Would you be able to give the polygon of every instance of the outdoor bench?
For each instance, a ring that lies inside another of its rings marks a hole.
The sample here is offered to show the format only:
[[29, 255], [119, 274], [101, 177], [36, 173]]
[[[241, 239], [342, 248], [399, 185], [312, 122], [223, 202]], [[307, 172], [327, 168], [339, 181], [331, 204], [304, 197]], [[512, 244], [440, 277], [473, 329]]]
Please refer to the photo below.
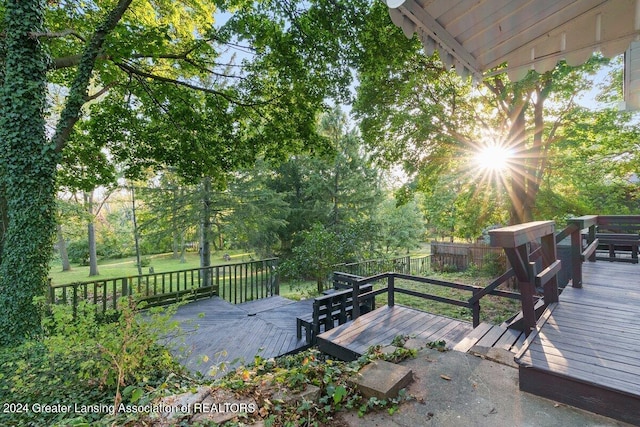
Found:
[[[307, 344], [312, 344], [322, 329], [325, 331], [332, 329], [337, 321], [339, 325], [343, 324], [352, 319], [353, 313], [353, 293], [352, 289], [347, 289], [314, 298], [313, 305], [313, 312], [296, 318], [297, 339], [302, 339], [302, 329], [305, 328], [305, 336]], [[375, 308], [375, 300], [372, 298], [360, 306], [360, 312], [363, 313], [369, 312]], [[360, 286], [360, 294], [370, 292], [374, 289], [371, 284]]]
[[[640, 243], [640, 234], [634, 233], [596, 233], [596, 238], [598, 239], [599, 245], [608, 248], [609, 256], [607, 257], [598, 257], [596, 259], [612, 261], [625, 261], [633, 263], [638, 263], [638, 255]], [[631, 258], [626, 258], [616, 257], [616, 250], [622, 250], [631, 252]]]

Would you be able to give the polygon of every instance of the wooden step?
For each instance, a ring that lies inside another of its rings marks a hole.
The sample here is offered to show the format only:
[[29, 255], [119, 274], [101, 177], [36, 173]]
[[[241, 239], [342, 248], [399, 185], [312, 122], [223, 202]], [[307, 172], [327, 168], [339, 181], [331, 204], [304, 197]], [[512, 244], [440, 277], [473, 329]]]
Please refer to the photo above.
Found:
[[510, 366], [517, 367], [514, 360], [515, 355], [522, 345], [524, 341], [524, 335], [522, 331], [510, 329], [503, 325], [494, 325], [486, 323], [482, 323], [465, 337], [459, 344], [454, 347], [454, 350], [468, 353]]

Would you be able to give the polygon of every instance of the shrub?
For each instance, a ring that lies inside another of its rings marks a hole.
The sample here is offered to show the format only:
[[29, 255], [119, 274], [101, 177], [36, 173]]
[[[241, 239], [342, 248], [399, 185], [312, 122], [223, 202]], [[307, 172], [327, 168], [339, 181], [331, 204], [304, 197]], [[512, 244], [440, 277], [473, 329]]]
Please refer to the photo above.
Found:
[[73, 241], [68, 244], [67, 251], [70, 261], [73, 263], [85, 266], [89, 264], [89, 251], [88, 242], [85, 240], [79, 240], [77, 241]]
[[502, 275], [506, 270], [506, 259], [499, 254], [494, 252], [490, 252], [484, 256], [483, 261], [482, 272], [491, 277], [496, 277]]
[[[70, 425], [78, 423], [94, 424], [107, 415], [104, 410], [81, 414], [74, 412], [75, 405], [100, 405], [104, 408], [121, 403], [133, 403], [142, 398], [145, 391], [161, 384], [173, 373], [181, 373], [182, 369], [168, 351], [157, 343], [161, 335], [167, 333], [175, 326], [168, 320], [171, 312], [153, 311], [142, 317], [132, 304], [126, 304], [115, 322], [106, 322], [96, 319], [94, 307], [84, 304], [79, 305], [75, 320], [70, 307], [61, 305], [52, 306], [50, 315], [43, 321], [46, 334], [41, 340], [28, 341], [15, 348], [0, 348], [0, 401], [24, 405], [11, 411], [0, 411], [0, 425]], [[34, 411], [38, 405], [71, 405], [72, 409], [69, 413], [46, 413]]]

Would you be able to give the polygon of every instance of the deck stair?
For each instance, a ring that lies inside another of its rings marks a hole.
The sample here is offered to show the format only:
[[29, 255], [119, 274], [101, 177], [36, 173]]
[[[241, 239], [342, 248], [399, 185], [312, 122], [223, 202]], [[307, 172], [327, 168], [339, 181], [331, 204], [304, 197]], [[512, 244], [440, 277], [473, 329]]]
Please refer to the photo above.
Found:
[[510, 366], [516, 367], [514, 360], [515, 355], [519, 352], [525, 341], [525, 337], [523, 332], [513, 328], [509, 328], [507, 324], [495, 325], [483, 322], [462, 339], [457, 345], [453, 347], [453, 350], [468, 353]]
[[[522, 312], [521, 312], [499, 325], [495, 325], [484, 322], [475, 328], [456, 345], [453, 349], [457, 351], [468, 353], [510, 366], [517, 367], [514, 360], [515, 355], [520, 351], [525, 341], [523, 318]], [[536, 315], [540, 316], [544, 309], [544, 304], [541, 299], [536, 302], [535, 307]]]

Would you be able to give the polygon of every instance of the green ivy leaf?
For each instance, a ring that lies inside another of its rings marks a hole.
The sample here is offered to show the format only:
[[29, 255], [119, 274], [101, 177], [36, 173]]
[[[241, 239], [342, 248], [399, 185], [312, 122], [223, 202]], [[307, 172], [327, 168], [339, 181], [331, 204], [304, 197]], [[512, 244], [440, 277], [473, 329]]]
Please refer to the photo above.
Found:
[[340, 385], [336, 387], [333, 396], [334, 404], [341, 402], [343, 398], [347, 395], [347, 391], [345, 387]]

